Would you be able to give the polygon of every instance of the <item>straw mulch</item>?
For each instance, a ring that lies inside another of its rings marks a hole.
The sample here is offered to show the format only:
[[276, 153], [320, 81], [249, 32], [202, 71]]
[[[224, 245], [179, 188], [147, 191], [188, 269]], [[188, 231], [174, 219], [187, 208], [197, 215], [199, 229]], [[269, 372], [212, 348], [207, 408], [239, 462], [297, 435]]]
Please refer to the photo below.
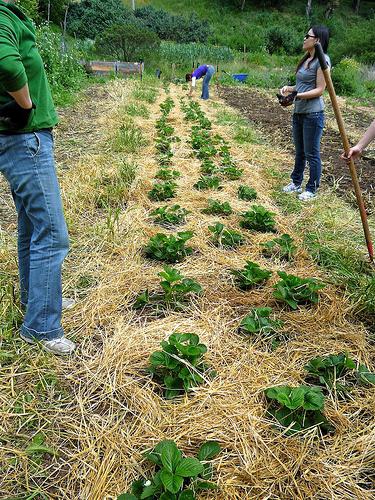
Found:
[[[61, 131], [59, 139], [65, 167], [61, 175], [62, 190], [73, 246], [65, 270], [66, 294], [75, 293], [80, 303], [64, 317], [65, 332], [79, 343], [77, 354], [69, 360], [56, 360], [34, 351], [33, 363], [18, 378], [8, 373], [6, 399], [15, 401], [21, 386], [25, 392], [46, 374], [55, 373], [57, 386], [43, 400], [26, 402], [23, 411], [34, 416], [48, 443], [58, 452], [40, 469], [30, 468], [25, 452], [18, 450], [19, 462], [16, 468], [9, 465], [9, 457], [18, 451], [13, 441], [0, 454], [7, 476], [0, 478], [0, 493], [14, 494], [36, 488], [49, 499], [109, 499], [129, 489], [132, 481], [153, 470], [140, 454], [164, 438], [174, 439], [186, 454], [195, 454], [201, 442], [209, 439], [220, 441], [223, 451], [214, 461], [218, 491], [204, 494], [199, 498], [227, 500], [242, 499], [374, 499], [375, 461], [375, 389], [355, 388], [347, 400], [340, 401], [333, 395], [327, 398], [325, 413], [335, 428], [335, 433], [322, 438], [315, 429], [303, 436], [287, 438], [273, 427], [274, 423], [267, 417], [264, 391], [268, 386], [304, 383], [304, 364], [313, 357], [346, 351], [374, 370], [374, 354], [369, 345], [364, 327], [350, 318], [351, 306], [336, 288], [329, 285], [322, 291], [319, 306], [291, 312], [272, 299], [272, 286], [277, 280], [277, 269], [304, 277], [326, 278], [300, 246], [295, 261], [286, 264], [262, 258], [259, 243], [270, 239], [270, 235], [244, 231], [247, 243], [235, 251], [215, 248], [209, 241], [208, 225], [218, 220], [238, 231], [238, 213], [248, 208], [249, 203], [237, 199], [238, 184], [247, 183], [258, 190], [258, 202], [276, 213], [279, 233], [288, 232], [301, 244], [301, 234], [295, 234], [293, 217], [282, 215], [270, 197], [270, 187], [265, 180], [264, 168], [291, 165], [291, 156], [263, 145], [232, 146], [232, 154], [247, 174], [242, 180], [225, 182], [221, 192], [201, 192], [191, 188], [199, 176], [199, 161], [193, 158], [189, 144], [190, 124], [184, 122], [177, 98], [183, 94], [177, 86], [170, 89], [176, 105], [169, 116], [181, 141], [174, 146], [175, 167], [183, 173], [178, 182], [178, 196], [172, 201], [192, 211], [182, 229], [194, 231], [194, 254], [175, 266], [187, 277], [196, 279], [204, 288], [204, 294], [182, 312], [170, 312], [164, 317], [150, 318], [131, 309], [135, 296], [146, 288], [157, 290], [162, 265], [146, 260], [141, 251], [151, 235], [167, 231], [152, 224], [149, 214], [157, 205], [146, 197], [158, 165], [154, 158], [155, 121], [159, 115], [158, 105], [167, 97], [162, 90], [155, 104], [149, 105], [150, 119], [135, 119], [149, 143], [138, 152], [125, 158], [138, 164], [137, 175], [112, 231], [108, 227], [108, 212], [97, 208], [94, 202], [95, 179], [114, 171], [124, 158], [124, 154], [113, 152], [112, 140], [123, 119], [123, 107], [130, 99], [134, 82], [115, 81], [108, 84], [96, 106], [102, 110], [95, 118], [95, 140], [92, 148], [88, 136], [86, 148], [77, 157]], [[207, 361], [218, 372], [216, 377], [187, 396], [172, 402], [163, 400], [157, 387], [145, 370], [150, 354], [159, 347], [160, 342], [176, 331], [197, 333], [208, 348]], [[270, 306], [285, 323], [284, 329], [289, 340], [273, 351], [261, 342], [254, 342], [236, 333], [240, 321], [251, 307]], [[249, 292], [241, 292], [234, 287], [229, 270], [242, 268], [246, 260], [251, 260], [274, 272], [268, 284]], [[231, 202], [235, 214], [225, 219], [201, 214], [209, 197]], [[14, 417], [9, 403], [2, 415], [6, 432], [33, 435], [33, 430], [15, 428]], [[222, 108], [220, 100], [200, 104], [212, 121]], [[214, 125], [214, 130], [231, 140], [231, 127]], [[78, 285], [85, 278], [89, 284], [84, 291]]]

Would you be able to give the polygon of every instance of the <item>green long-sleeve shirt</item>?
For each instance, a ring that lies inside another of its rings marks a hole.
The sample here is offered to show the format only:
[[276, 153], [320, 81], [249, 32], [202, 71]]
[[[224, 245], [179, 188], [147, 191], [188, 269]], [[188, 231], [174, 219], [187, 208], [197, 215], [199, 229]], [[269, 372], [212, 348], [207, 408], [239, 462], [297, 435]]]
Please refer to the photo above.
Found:
[[[0, 106], [12, 100], [8, 92], [16, 92], [28, 84], [31, 98], [36, 107], [33, 111], [27, 126], [23, 131], [28, 132], [55, 126], [59, 121], [54, 106], [42, 59], [36, 46], [35, 31], [31, 20], [15, 5], [6, 3], [0, 0]], [[6, 131], [6, 127], [0, 123], [0, 133]]]

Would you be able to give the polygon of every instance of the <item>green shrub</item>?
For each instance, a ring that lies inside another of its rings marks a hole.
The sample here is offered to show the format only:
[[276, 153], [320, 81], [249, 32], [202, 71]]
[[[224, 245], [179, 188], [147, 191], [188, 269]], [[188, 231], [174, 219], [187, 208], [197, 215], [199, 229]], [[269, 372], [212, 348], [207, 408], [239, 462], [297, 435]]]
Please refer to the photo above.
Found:
[[362, 94], [365, 90], [361, 76], [359, 63], [353, 59], [345, 58], [332, 69], [332, 77], [336, 92], [339, 94], [353, 96]]
[[277, 53], [296, 54], [300, 53], [301, 49], [301, 41], [299, 35], [281, 26], [272, 26], [267, 30], [265, 34], [266, 46], [267, 51], [271, 54]]

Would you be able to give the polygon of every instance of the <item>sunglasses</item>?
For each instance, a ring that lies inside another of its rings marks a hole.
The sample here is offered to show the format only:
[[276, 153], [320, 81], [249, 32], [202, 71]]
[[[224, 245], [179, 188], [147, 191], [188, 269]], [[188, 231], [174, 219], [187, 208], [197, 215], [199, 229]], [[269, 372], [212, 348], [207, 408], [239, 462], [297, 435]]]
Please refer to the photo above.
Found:
[[304, 39], [313, 38], [319, 38], [317, 36], [311, 35], [310, 34], [306, 34], [304, 37]]

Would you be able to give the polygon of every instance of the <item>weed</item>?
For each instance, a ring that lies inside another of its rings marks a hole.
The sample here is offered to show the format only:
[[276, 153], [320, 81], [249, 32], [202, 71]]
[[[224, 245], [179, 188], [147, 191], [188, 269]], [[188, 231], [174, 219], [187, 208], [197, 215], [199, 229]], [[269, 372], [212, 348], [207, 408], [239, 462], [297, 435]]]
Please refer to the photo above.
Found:
[[297, 248], [295, 244], [293, 239], [288, 234], [284, 234], [277, 238], [273, 239], [265, 243], [260, 244], [263, 246], [262, 252], [264, 256], [271, 257], [276, 257], [281, 260], [285, 260], [290, 261], [293, 257], [296, 252]]
[[242, 234], [234, 230], [226, 229], [224, 225], [218, 222], [213, 226], [209, 226], [209, 230], [213, 233], [212, 240], [214, 245], [229, 248], [234, 248], [244, 243], [245, 239]]

